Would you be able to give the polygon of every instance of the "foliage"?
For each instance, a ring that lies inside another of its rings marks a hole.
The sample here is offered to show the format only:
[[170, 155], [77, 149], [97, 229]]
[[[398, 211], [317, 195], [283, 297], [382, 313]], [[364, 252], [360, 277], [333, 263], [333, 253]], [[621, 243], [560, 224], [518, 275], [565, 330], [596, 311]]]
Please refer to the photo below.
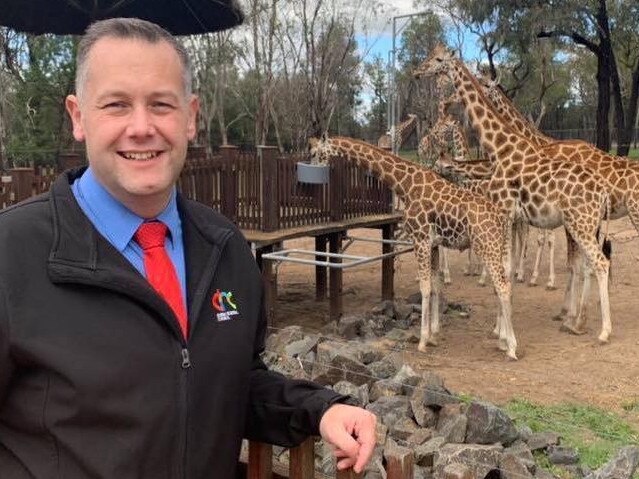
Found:
[[620, 447], [631, 444], [639, 444], [639, 432], [615, 413], [591, 406], [572, 404], [564, 404], [548, 406], [539, 405], [523, 399], [515, 399], [506, 404], [505, 409], [517, 424], [526, 424], [535, 432], [552, 430], [560, 434], [562, 438], [562, 444], [576, 448], [580, 455], [582, 462], [590, 468], [597, 468], [607, 462]]

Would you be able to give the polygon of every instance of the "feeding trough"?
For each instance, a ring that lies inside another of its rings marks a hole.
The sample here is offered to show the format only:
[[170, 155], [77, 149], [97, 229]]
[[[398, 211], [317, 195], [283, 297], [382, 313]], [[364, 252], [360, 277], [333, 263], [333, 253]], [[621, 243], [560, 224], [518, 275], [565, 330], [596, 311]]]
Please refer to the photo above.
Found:
[[298, 182], [314, 184], [329, 184], [330, 166], [326, 165], [313, 164], [301, 162], [297, 162], [297, 176]]

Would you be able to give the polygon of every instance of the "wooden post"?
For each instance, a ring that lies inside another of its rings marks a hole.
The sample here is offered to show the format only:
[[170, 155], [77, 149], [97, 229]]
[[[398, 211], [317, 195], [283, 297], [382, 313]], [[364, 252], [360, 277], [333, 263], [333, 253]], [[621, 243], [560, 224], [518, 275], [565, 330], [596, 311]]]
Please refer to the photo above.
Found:
[[269, 444], [250, 441], [249, 444], [249, 454], [247, 472], [247, 479], [271, 479], [272, 475], [272, 446]]
[[414, 476], [414, 456], [412, 451], [401, 449], [403, 450], [397, 453], [399, 454], [388, 454], [385, 450], [384, 457], [386, 461], [386, 467], [387, 479], [412, 479]]
[[290, 450], [290, 466], [289, 479], [314, 479], [314, 437], [309, 437], [300, 445]]
[[258, 266], [261, 267], [264, 290], [264, 309], [268, 327], [274, 326], [275, 322], [275, 307], [277, 295], [277, 276], [274, 270], [274, 265], [272, 260], [263, 258], [262, 255], [273, 251], [273, 245], [268, 245], [258, 249], [256, 253]]
[[238, 201], [236, 172], [237, 168], [236, 163], [239, 155], [239, 151], [237, 147], [233, 145], [224, 145], [220, 147], [220, 153], [224, 161], [224, 164], [221, 172], [220, 187], [220, 195], [221, 213], [233, 223], [237, 223]]
[[[382, 259], [382, 300], [393, 300], [394, 296], [394, 263], [396, 256]], [[396, 224], [392, 223], [382, 226], [382, 238], [385, 240], [393, 239]], [[393, 245], [386, 243], [382, 243], [382, 254], [393, 252]]]
[[[343, 278], [342, 270], [338, 268], [330, 268], [329, 278], [330, 300], [329, 316], [331, 321], [336, 321], [342, 316], [343, 310], [342, 294]], [[340, 253], [342, 244], [342, 231], [329, 234], [329, 252], [334, 253]], [[331, 262], [337, 263], [341, 263], [341, 259], [337, 258], [331, 258]]]
[[82, 166], [86, 163], [84, 156], [79, 152], [69, 151], [59, 153], [57, 161], [57, 167], [59, 171], [63, 171], [68, 169], [75, 168]]
[[[321, 301], [326, 299], [327, 293], [327, 268], [323, 266], [315, 266], [316, 288], [316, 301]], [[328, 240], [328, 236], [324, 235], [315, 236], [315, 251], [320, 252], [326, 252], [326, 249]], [[318, 261], [326, 261], [326, 256], [316, 255], [315, 260]]]
[[30, 198], [33, 194], [33, 187], [35, 176], [33, 168], [14, 168], [9, 170], [10, 176], [11, 174], [14, 196], [14, 202], [18, 202]]
[[360, 479], [364, 477], [363, 473], [356, 474], [352, 469], [346, 469], [348, 470], [341, 471], [337, 471], [336, 478], [337, 479]]
[[273, 146], [260, 145], [258, 147], [258, 158], [260, 162], [261, 180], [261, 200], [263, 212], [262, 221], [262, 230], [268, 232], [279, 229], [279, 214], [278, 181], [278, 163], [279, 161], [277, 148]]
[[329, 186], [330, 198], [330, 217], [331, 221], [342, 221], [344, 214], [344, 196], [343, 192], [345, 179], [345, 160], [339, 156], [330, 162]]

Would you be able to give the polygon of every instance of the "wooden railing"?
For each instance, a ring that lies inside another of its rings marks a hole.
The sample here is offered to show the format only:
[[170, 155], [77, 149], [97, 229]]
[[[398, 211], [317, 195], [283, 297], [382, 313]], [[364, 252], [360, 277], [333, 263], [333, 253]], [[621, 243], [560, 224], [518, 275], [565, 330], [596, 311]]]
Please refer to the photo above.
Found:
[[[177, 184], [181, 192], [186, 196], [219, 211], [241, 228], [246, 230], [269, 231], [313, 225], [371, 215], [392, 213], [392, 193], [381, 182], [342, 158], [336, 158], [331, 162], [329, 183], [320, 185], [297, 182], [297, 163], [306, 159], [304, 155], [281, 155], [275, 147], [261, 147], [255, 152], [242, 152], [234, 147], [222, 147], [216, 155], [208, 156], [203, 148], [191, 148]], [[56, 174], [53, 168], [14, 168], [5, 173], [4, 179], [0, 186], [0, 208], [48, 190]], [[84, 160], [76, 153], [67, 155], [58, 162], [63, 166], [76, 166]]]
[[[290, 459], [288, 467], [277, 463], [273, 462], [272, 446], [264, 443], [250, 442], [248, 456], [241, 457], [241, 461], [246, 464], [247, 479], [269, 479], [273, 478], [306, 479], [355, 479], [364, 477], [364, 473], [356, 474], [351, 470], [343, 471], [337, 471], [335, 476], [331, 476], [315, 471], [314, 462], [314, 438], [310, 437], [299, 446], [290, 450]], [[385, 455], [384, 471], [387, 479], [413, 479], [414, 458], [412, 454], [400, 456]]]

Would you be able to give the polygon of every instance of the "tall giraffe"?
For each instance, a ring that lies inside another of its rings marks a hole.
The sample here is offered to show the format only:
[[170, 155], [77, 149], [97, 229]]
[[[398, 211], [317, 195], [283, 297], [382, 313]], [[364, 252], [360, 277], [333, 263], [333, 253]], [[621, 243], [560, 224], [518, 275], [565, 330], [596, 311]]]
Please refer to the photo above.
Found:
[[310, 138], [311, 157], [315, 163], [326, 163], [336, 156], [341, 156], [362, 168], [371, 171], [400, 196], [406, 205], [404, 222], [407, 231], [414, 243], [422, 303], [420, 339], [418, 350], [423, 352], [428, 344], [436, 344], [435, 337], [439, 330], [439, 318], [438, 303], [439, 287], [437, 275], [438, 263], [438, 245], [461, 250], [471, 247], [487, 267], [500, 303], [500, 309], [497, 319], [500, 347], [505, 350], [508, 357], [515, 359], [517, 344], [511, 321], [511, 283], [504, 264], [509, 255], [508, 228], [508, 219], [502, 211], [485, 198], [458, 187], [437, 175], [429, 169], [394, 155], [382, 149], [358, 140], [342, 137], [329, 138], [325, 136], [320, 139]]
[[417, 115], [413, 114], [408, 114], [406, 119], [398, 125], [393, 126], [390, 131], [383, 135], [378, 140], [378, 147], [386, 149], [392, 149], [392, 144], [393, 132], [395, 136], [395, 150], [399, 151], [416, 127], [417, 123]]
[[[480, 84], [499, 114], [510, 124], [513, 129], [521, 135], [527, 137], [536, 145], [542, 148], [556, 141], [556, 140], [544, 134], [523, 115], [519, 111], [501, 89], [497, 80], [493, 80], [485, 74], [479, 74], [478, 79]], [[539, 274], [539, 270], [544, 247], [548, 244], [549, 256], [549, 274], [546, 289], [552, 290], [555, 289], [555, 278], [554, 257], [555, 235], [554, 231], [545, 230], [541, 230], [537, 238], [537, 250], [532, 273], [528, 283], [531, 286], [536, 286]], [[573, 281], [571, 269], [571, 279], [569, 283]], [[567, 234], [568, 241], [570, 242], [569, 235]]]
[[[544, 135], [525, 119], [512, 103], [501, 91], [496, 82], [484, 80], [484, 87], [497, 107], [504, 110], [507, 114], [519, 119], [538, 143], [542, 144], [542, 151], [548, 156], [553, 157], [559, 155], [572, 161], [585, 165], [590, 169], [594, 171], [602, 178], [610, 193], [611, 209], [610, 219], [617, 219], [628, 215], [636, 231], [639, 232], [639, 163], [624, 157], [613, 156], [597, 148], [590, 143], [579, 140], [556, 140]], [[568, 237], [569, 261], [574, 264], [575, 260], [570, 258], [576, 250]], [[571, 282], [577, 281], [571, 270]], [[574, 310], [574, 305], [563, 309]]]
[[[610, 196], [603, 181], [593, 170], [559, 155], [551, 157], [526, 137], [521, 136], [497, 113], [476, 79], [462, 62], [442, 45], [437, 45], [427, 60], [415, 70], [415, 76], [447, 75], [453, 84], [473, 125], [479, 133], [482, 146], [495, 163], [495, 171], [489, 183], [489, 197], [508, 214], [511, 222], [519, 215], [523, 215], [533, 226], [546, 229], [553, 229], [563, 223], [585, 257], [589, 270], [594, 270], [598, 281], [602, 323], [599, 341], [608, 342], [611, 331], [611, 324], [608, 285], [609, 273], [609, 260], [604, 254], [598, 239], [599, 229], [610, 207]], [[576, 317], [568, 317], [564, 323], [565, 328], [576, 333], [581, 332], [585, 321], [585, 294], [582, 298]], [[588, 292], [590, 274], [586, 274], [582, 292]]]

